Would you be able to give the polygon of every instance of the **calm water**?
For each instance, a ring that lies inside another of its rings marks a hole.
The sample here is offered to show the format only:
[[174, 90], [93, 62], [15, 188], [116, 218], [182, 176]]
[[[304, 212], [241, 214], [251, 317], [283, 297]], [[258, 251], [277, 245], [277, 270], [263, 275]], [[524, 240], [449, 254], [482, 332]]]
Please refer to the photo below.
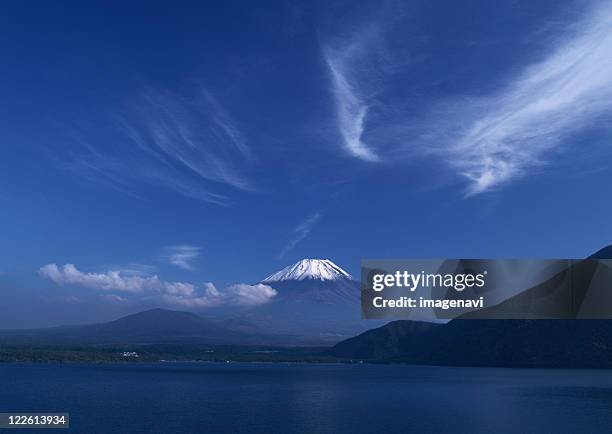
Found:
[[[0, 411], [66, 411], [71, 413], [71, 432], [94, 433], [165, 432], [169, 433], [212, 432], [302, 433], [419, 432], [503, 433], [508, 432], [609, 432], [612, 428], [612, 371], [538, 370], [462, 368], [368, 365], [246, 364], [205, 364], [63, 365], [0, 365]], [[52, 430], [57, 434], [67, 430]]]

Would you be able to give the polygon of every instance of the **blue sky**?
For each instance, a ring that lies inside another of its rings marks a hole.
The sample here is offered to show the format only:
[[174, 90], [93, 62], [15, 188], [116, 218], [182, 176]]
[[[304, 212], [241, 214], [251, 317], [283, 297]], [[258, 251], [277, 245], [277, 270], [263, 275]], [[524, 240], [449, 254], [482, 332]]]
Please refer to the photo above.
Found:
[[64, 5], [6, 5], [0, 20], [0, 94], [4, 103], [0, 106], [0, 327], [22, 327], [106, 319], [156, 305], [206, 311], [211, 298], [222, 304], [264, 302], [270, 290], [252, 285], [267, 275], [303, 257], [329, 258], [356, 275], [361, 258], [496, 257], [584, 257], [612, 240], [610, 147], [612, 100], [612, 6], [596, 2], [365, 2], [268, 2], [257, 7], [229, 1], [212, 3], [110, 2]]

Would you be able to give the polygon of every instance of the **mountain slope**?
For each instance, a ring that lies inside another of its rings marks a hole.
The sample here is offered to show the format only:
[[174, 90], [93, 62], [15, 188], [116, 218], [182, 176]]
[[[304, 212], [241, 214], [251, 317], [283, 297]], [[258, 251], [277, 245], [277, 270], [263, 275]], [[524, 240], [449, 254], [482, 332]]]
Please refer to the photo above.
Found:
[[358, 282], [352, 279], [351, 275], [328, 259], [303, 259], [269, 276], [260, 282], [274, 287], [278, 293], [275, 301], [286, 303], [290, 300], [304, 302], [309, 302], [329, 304], [357, 303], [360, 298], [360, 286]]
[[594, 259], [612, 259], [612, 245], [609, 245], [602, 248], [590, 256], [589, 258]]
[[112, 339], [118, 337], [140, 339], [165, 339], [169, 338], [176, 339], [216, 337], [221, 337], [229, 334], [213, 322], [205, 319], [193, 313], [163, 309], [152, 309], [127, 316], [110, 322], [82, 327], [79, 332], [83, 334], [89, 334]]
[[[541, 319], [537, 320], [501, 319], [497, 320], [477, 319], [477, 311], [446, 323], [424, 327], [413, 321], [396, 321], [336, 344], [328, 353], [338, 357], [402, 362], [418, 364], [475, 366], [568, 367], [612, 367], [612, 320], [559, 320]], [[509, 304], [521, 306], [533, 299], [540, 299], [532, 294], [548, 289], [544, 283], [508, 300]], [[590, 258], [608, 259], [612, 253], [612, 245], [596, 253]], [[593, 267], [589, 262], [581, 263], [577, 267]], [[568, 311], [569, 316], [574, 315], [575, 311]]]
[[153, 309], [120, 318], [116, 320], [104, 323], [85, 325], [65, 326], [46, 329], [6, 331], [0, 332], [0, 338], [5, 341], [13, 341], [18, 340], [71, 343], [78, 342], [98, 343], [161, 342], [181, 342], [185, 341], [214, 344], [231, 344], [256, 342], [260, 337], [246, 333], [230, 330], [221, 323], [205, 319], [193, 313], [163, 309]]
[[329, 350], [329, 354], [337, 357], [418, 364], [462, 366], [539, 367], [593, 368], [612, 367], [612, 321], [603, 320], [454, 320], [446, 324], [433, 325], [428, 328], [422, 328], [414, 321], [397, 321], [340, 343]]
[[384, 326], [367, 331], [358, 336], [346, 340], [339, 343], [334, 346], [330, 353], [337, 357], [377, 360], [382, 360], [397, 357], [400, 344], [405, 338], [414, 339], [421, 336], [426, 336], [431, 330], [443, 326], [440, 324], [416, 321], [394, 321]]

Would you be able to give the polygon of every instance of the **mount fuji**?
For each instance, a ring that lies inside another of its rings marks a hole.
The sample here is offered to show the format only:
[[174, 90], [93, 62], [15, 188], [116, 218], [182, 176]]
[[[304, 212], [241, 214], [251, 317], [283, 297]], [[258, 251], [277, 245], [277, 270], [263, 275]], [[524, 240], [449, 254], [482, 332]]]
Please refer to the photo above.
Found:
[[[299, 300], [303, 302], [311, 301], [316, 303], [337, 305], [358, 303], [360, 295], [359, 283], [353, 279], [351, 275], [328, 259], [303, 259], [293, 264], [288, 266], [259, 282], [273, 287], [278, 292], [277, 299], [285, 302], [289, 299]], [[359, 308], [355, 311], [360, 314]]]
[[288, 342], [295, 344], [326, 344], [333, 343], [376, 326], [376, 321], [361, 319], [360, 295], [360, 285], [350, 274], [328, 259], [303, 259], [270, 275], [259, 282], [270, 286], [277, 291], [277, 295], [267, 303], [263, 305], [245, 308], [228, 323], [236, 330], [242, 323], [244, 331], [255, 330], [260, 333], [273, 334], [286, 337]]
[[262, 280], [261, 283], [267, 283], [291, 280], [306, 280], [310, 279], [324, 281], [352, 280], [352, 276], [341, 268], [328, 259], [304, 259], [294, 264], [288, 266]]

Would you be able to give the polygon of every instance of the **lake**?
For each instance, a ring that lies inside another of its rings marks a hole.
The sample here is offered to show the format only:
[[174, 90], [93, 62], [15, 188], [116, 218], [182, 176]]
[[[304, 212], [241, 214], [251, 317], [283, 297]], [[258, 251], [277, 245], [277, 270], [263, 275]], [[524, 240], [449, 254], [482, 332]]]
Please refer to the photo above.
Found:
[[[293, 432], [301, 433], [450, 432], [472, 433], [547, 432], [609, 432], [612, 426], [612, 371], [590, 370], [495, 369], [355, 364], [159, 363], [149, 364], [0, 364], [0, 412], [17, 411], [48, 411], [71, 413], [71, 433], [185, 433], [206, 432], [253, 433]], [[52, 430], [57, 434], [67, 430]]]

